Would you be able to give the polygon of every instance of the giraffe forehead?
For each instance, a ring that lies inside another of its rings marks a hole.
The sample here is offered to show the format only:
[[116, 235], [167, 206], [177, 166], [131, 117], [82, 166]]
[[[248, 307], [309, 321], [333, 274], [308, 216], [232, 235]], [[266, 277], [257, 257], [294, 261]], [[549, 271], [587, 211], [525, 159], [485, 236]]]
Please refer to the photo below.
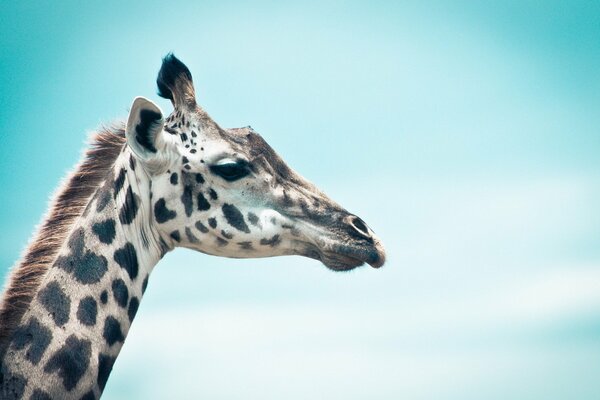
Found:
[[185, 159], [199, 161], [205, 164], [210, 164], [227, 157], [237, 158], [243, 158], [254, 163], [256, 169], [260, 169], [263, 174], [272, 174], [277, 176], [277, 183], [283, 185], [287, 183], [300, 186], [304, 184], [266, 141], [249, 126], [238, 128], [222, 129], [209, 117], [203, 109], [198, 106], [194, 109], [187, 111], [175, 110], [165, 121], [165, 130], [181, 140], [180, 152]]

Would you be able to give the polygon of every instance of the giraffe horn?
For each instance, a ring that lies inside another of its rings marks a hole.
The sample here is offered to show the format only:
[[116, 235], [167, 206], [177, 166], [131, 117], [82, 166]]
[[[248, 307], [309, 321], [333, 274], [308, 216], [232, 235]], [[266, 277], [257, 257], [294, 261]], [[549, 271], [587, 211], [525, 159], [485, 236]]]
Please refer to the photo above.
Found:
[[168, 53], [162, 60], [162, 65], [157, 77], [158, 95], [164, 98], [170, 99], [175, 108], [186, 107], [192, 107], [196, 105], [195, 95], [195, 91], [191, 74], [188, 68], [177, 58], [172, 53]]

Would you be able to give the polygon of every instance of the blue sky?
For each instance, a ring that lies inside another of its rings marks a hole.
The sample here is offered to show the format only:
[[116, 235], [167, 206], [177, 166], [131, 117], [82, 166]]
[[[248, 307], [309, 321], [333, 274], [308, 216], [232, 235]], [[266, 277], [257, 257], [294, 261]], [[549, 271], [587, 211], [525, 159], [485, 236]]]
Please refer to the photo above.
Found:
[[0, 243], [0, 278], [5, 277], [46, 208], [48, 198], [64, 174], [76, 163], [88, 132], [105, 122], [124, 117], [134, 96], [147, 96], [169, 111], [169, 103], [155, 95], [155, 78], [163, 55], [172, 50], [192, 71], [200, 104], [224, 127], [252, 125], [294, 168], [368, 223], [386, 244], [390, 262], [381, 270], [364, 269], [336, 275], [312, 260], [294, 257], [253, 260], [228, 260], [177, 249], [156, 267], [139, 313], [106, 388], [106, 399], [156, 398], [419, 399], [551, 399], [600, 397], [600, 217], [600, 24], [600, 4], [589, 2], [306, 2], [105, 2], [100, 3], [32, 2], [0, 3], [0, 154], [3, 239]]

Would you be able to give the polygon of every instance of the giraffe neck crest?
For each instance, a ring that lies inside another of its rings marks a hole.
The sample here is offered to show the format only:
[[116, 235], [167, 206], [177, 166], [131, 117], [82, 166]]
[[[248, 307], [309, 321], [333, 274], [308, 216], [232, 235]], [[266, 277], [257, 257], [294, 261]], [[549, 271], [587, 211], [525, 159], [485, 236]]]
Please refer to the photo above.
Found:
[[[144, 168], [138, 168], [129, 148], [121, 147], [110, 169], [105, 172], [104, 180], [87, 200], [87, 204], [72, 223], [51, 264], [39, 279], [37, 287], [29, 296], [30, 302], [2, 355], [0, 369], [1, 397], [12, 391], [20, 392], [23, 398], [34, 396], [36, 390], [57, 397], [96, 398], [100, 396], [140, 304], [151, 270], [170, 247], [151, 226], [150, 179]], [[46, 379], [40, 380], [42, 374]]]
[[76, 168], [67, 178], [64, 185], [55, 193], [49, 210], [20, 260], [16, 263], [7, 282], [6, 289], [0, 307], [0, 356], [8, 339], [20, 321], [23, 314], [28, 308], [33, 295], [37, 290], [41, 280], [52, 264], [62, 244], [66, 239], [72, 225], [83, 212], [90, 198], [98, 186], [106, 177], [125, 144], [124, 126], [123, 123], [99, 130], [91, 138], [89, 148]]

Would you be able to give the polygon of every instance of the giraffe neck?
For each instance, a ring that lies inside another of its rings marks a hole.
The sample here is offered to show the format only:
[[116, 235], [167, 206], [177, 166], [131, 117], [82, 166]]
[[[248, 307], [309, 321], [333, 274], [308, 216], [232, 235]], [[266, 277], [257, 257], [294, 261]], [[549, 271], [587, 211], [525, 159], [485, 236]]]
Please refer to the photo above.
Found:
[[0, 398], [28, 398], [34, 395], [48, 394], [52, 398], [98, 398], [102, 392], [109, 374], [123, 344], [139, 305], [152, 269], [169, 248], [166, 243], [153, 228], [150, 203], [151, 182], [146, 172], [134, 160], [127, 149], [118, 157], [113, 171], [91, 199], [82, 215], [77, 221], [62, 246], [54, 263], [47, 272], [7, 347], [0, 372]]

